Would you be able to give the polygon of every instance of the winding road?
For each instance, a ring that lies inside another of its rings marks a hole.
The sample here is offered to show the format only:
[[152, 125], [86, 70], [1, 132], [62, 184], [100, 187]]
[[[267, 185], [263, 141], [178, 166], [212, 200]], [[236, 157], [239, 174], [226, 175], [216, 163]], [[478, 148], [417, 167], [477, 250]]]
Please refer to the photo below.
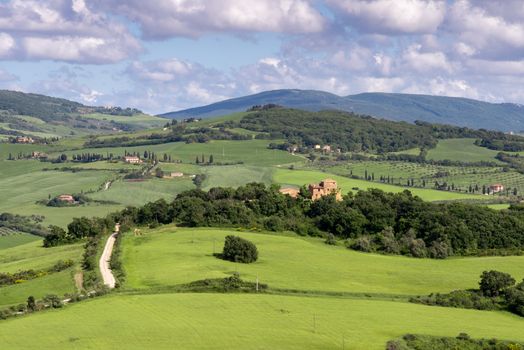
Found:
[[120, 229], [120, 225], [116, 223], [114, 233], [110, 235], [106, 242], [104, 249], [99, 261], [99, 266], [101, 274], [103, 279], [103, 283], [111, 289], [115, 288], [116, 280], [110, 268], [110, 261], [115, 241], [116, 241], [116, 237], [119, 233]]

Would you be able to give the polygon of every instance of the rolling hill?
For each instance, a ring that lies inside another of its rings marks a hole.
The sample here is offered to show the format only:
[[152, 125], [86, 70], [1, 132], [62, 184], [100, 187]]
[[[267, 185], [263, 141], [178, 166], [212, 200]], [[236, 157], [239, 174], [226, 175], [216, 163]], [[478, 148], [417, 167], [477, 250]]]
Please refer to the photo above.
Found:
[[136, 109], [115, 107], [98, 107], [86, 106], [80, 103], [58, 98], [35, 94], [4, 90], [0, 90], [0, 140], [15, 136], [26, 135], [36, 137], [58, 137], [72, 135], [84, 135], [138, 130], [146, 128], [160, 127], [166, 123], [165, 119], [148, 115]]
[[313, 111], [332, 109], [355, 112], [393, 120], [413, 122], [419, 120], [434, 123], [445, 124], [504, 131], [516, 131], [524, 130], [524, 106], [510, 103], [501, 103], [497, 104], [463, 98], [423, 95], [384, 93], [365, 93], [343, 97], [323, 91], [286, 89], [270, 91], [223, 101], [200, 107], [162, 114], [161, 117], [174, 118], [201, 117], [206, 118], [236, 112], [243, 111], [252, 106], [273, 103], [288, 107]]

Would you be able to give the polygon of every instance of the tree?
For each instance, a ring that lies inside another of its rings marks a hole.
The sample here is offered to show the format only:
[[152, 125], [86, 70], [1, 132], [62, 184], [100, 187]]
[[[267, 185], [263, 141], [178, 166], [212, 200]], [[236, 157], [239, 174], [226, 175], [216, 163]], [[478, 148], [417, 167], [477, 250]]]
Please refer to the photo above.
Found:
[[158, 178], [163, 178], [163, 172], [160, 167], [157, 167], [155, 171], [155, 176]]
[[258, 258], [258, 251], [255, 245], [251, 242], [238, 236], [226, 235], [222, 256], [223, 259], [230, 261], [244, 263], [250, 263], [255, 262]]
[[482, 294], [489, 297], [496, 297], [500, 295], [500, 293], [509, 287], [513, 286], [517, 281], [509, 274], [493, 270], [489, 271], [484, 271], [481, 276], [481, 279], [479, 283]]
[[209, 162], [211, 165], [214, 161], [214, 159], [213, 155], [210, 155], [209, 158]]
[[198, 156], [196, 156], [196, 158], [195, 163], [198, 164], [200, 163], [200, 160]]
[[29, 296], [27, 300], [27, 309], [30, 311], [35, 311], [36, 309], [36, 302], [34, 297], [33, 296]]

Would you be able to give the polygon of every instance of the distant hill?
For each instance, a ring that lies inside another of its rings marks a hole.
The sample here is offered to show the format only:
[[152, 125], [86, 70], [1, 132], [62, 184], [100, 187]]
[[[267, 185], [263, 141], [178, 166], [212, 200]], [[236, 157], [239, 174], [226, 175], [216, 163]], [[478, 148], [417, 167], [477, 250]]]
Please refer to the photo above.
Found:
[[71, 101], [65, 99], [36, 94], [5, 90], [0, 90], [0, 140], [6, 139], [13, 136], [26, 135], [37, 137], [57, 137], [71, 135], [82, 135], [123, 131], [128, 131], [161, 126], [165, 124], [165, 119], [146, 115], [138, 109], [114, 107], [100, 107], [86, 106], [80, 103]]
[[483, 128], [491, 130], [510, 131], [518, 132], [524, 129], [524, 106], [510, 103], [503, 103], [497, 104], [462, 98], [424, 95], [384, 93], [365, 93], [343, 97], [322, 91], [289, 89], [269, 91], [243, 97], [231, 99], [205, 106], [167, 113], [160, 115], [167, 118], [212, 117], [242, 111], [254, 105], [261, 105], [272, 103], [288, 107], [313, 111], [332, 109], [355, 112], [393, 120], [411, 122], [418, 120], [434, 123], [449, 124], [474, 128]]

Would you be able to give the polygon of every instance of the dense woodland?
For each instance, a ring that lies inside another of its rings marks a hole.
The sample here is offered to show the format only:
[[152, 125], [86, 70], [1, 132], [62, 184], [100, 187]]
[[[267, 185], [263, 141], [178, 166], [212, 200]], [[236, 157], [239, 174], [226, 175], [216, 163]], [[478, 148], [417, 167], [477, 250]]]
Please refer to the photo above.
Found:
[[379, 153], [394, 152], [417, 147], [424, 149], [433, 148], [437, 143], [438, 139], [455, 138], [477, 138], [480, 146], [507, 151], [524, 149], [524, 138], [495, 131], [490, 131], [482, 129], [478, 130], [448, 125], [443, 125], [417, 121], [413, 124], [402, 122], [398, 122], [338, 111], [330, 111], [312, 112], [276, 107], [266, 108], [259, 106], [250, 109], [251, 113], [243, 118], [238, 122], [224, 122], [223, 126], [246, 128], [251, 131], [269, 133], [275, 138], [284, 138], [288, 143], [311, 148], [317, 144], [323, 145], [328, 144], [333, 148], [339, 148], [343, 152], [368, 152]]
[[279, 193], [277, 188], [254, 183], [234, 189], [230, 188], [213, 188], [206, 192], [196, 189], [179, 194], [173, 202], [169, 203], [162, 199], [139, 208], [130, 207], [101, 219], [76, 218], [68, 227], [67, 231], [54, 227], [53, 234], [46, 236], [45, 245], [52, 246], [75, 241], [82, 238], [95, 236], [103, 232], [111, 232], [116, 221], [121, 222], [123, 230], [136, 225], [156, 225], [174, 223], [190, 227], [205, 226], [218, 226], [256, 228], [274, 231], [290, 230], [302, 235], [323, 236], [330, 234], [346, 242], [347, 247], [361, 251], [400, 254], [416, 257], [444, 258], [456, 255], [480, 255], [487, 254], [498, 255], [520, 254], [524, 247], [524, 208], [516, 206], [504, 211], [497, 211], [484, 207], [459, 203], [437, 204], [423, 201], [408, 191], [393, 194], [374, 189], [346, 195], [343, 201], [338, 202], [331, 196], [312, 202], [304, 196], [294, 199]]

